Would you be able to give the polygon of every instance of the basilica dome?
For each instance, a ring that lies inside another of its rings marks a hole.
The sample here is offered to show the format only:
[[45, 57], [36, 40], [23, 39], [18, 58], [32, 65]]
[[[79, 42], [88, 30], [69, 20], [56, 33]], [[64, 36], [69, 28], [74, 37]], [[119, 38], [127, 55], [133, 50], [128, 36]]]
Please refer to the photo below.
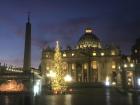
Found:
[[101, 46], [99, 38], [94, 34], [92, 29], [88, 28], [85, 29], [85, 34], [81, 36], [77, 44], [76, 48], [79, 49], [92, 48], [101, 48]]

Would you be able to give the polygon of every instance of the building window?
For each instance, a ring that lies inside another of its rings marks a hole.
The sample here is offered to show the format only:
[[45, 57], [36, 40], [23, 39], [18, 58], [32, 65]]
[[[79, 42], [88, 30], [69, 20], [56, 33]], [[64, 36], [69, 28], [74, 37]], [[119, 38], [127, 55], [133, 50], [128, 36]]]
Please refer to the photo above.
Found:
[[92, 33], [92, 29], [87, 29], [86, 28], [85, 33]]
[[80, 45], [80, 48], [83, 48], [83, 45]]
[[131, 77], [133, 76], [133, 72], [128, 72], [128, 76]]
[[103, 51], [101, 54], [101, 56], [104, 56], [105, 55]]
[[50, 55], [46, 54], [46, 58], [50, 57], [48, 56]]
[[95, 61], [93, 61], [92, 64], [93, 69], [97, 69], [97, 62]]
[[112, 69], [115, 69], [117, 67], [114, 65], [112, 65]]
[[94, 44], [91, 46], [95, 48], [98, 46]]
[[93, 56], [96, 56], [96, 52], [93, 52]]
[[46, 69], [49, 70], [49, 67], [47, 65]]
[[112, 69], [115, 69], [116, 67], [115, 62], [112, 62]]
[[84, 65], [84, 69], [87, 69], [88, 68], [88, 64], [86, 62]]
[[99, 42], [98, 47], [99, 48], [101, 48], [101, 44]]
[[111, 55], [115, 55], [115, 51], [111, 51]]
[[64, 63], [63, 68], [65, 71], [67, 69], [67, 65], [68, 64]]
[[63, 57], [66, 57], [66, 53], [65, 54], [64, 52]]
[[87, 47], [87, 45], [85, 44], [82, 46]]
[[72, 70], [76, 69], [75, 68], [75, 64], [72, 64]]

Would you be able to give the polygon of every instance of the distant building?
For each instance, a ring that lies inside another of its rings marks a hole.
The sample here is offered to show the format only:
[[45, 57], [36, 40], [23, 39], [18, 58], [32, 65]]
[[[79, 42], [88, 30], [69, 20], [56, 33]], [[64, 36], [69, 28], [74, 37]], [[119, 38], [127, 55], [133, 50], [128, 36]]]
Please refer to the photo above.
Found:
[[136, 39], [136, 41], [134, 45], [133, 45], [131, 50], [132, 52], [132, 56], [133, 60], [137, 63], [140, 63], [140, 38]]
[[117, 79], [117, 83], [118, 87], [121, 87], [125, 89], [130, 89], [128, 88], [132, 89], [137, 88], [139, 87], [140, 89], [140, 84], [139, 80], [140, 76], [140, 65], [139, 67], [140, 63], [140, 38], [138, 38], [133, 46], [132, 45], [131, 51], [131, 55], [127, 55], [127, 56], [122, 55], [120, 65], [118, 66]]
[[132, 59], [135, 65], [135, 68], [133, 72], [134, 72], [134, 79], [135, 77], [134, 81], [135, 79], [134, 84], [135, 88], [139, 88], [140, 90], [140, 38], [139, 38], [137, 39], [136, 40], [136, 41], [134, 45], [133, 45], [131, 49], [131, 53]]
[[[109, 78], [110, 83], [111, 82], [116, 81], [116, 76], [117, 68], [120, 62], [121, 58], [120, 49], [117, 47], [113, 45], [111, 45], [107, 47], [103, 47], [101, 42], [99, 38], [95, 35], [92, 29], [88, 28], [86, 28], [84, 33], [80, 38], [75, 48], [74, 49], [70, 48], [63, 50], [62, 51], [62, 55], [64, 66], [63, 66], [64, 68], [67, 72], [69, 74], [72, 76], [74, 82], [105, 82], [106, 78]], [[54, 49], [48, 47], [44, 49], [43, 49], [42, 53], [41, 64], [41, 73], [44, 75], [53, 69], [53, 65]]]
[[128, 89], [129, 88], [133, 88], [134, 86], [134, 79], [135, 71], [134, 73], [135, 69], [135, 64], [131, 57], [131, 56], [122, 55], [120, 63], [117, 68], [118, 68], [117, 73], [117, 86], [120, 88]]

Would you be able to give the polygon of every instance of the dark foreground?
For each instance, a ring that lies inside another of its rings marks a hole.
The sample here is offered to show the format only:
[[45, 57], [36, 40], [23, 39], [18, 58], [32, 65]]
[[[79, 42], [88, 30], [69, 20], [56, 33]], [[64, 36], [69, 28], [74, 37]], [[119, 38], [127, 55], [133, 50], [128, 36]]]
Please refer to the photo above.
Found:
[[[0, 97], [0, 105], [140, 105], [140, 95], [134, 95], [131, 93], [126, 94], [116, 91], [116, 89], [106, 88], [94, 88], [90, 89], [82, 89], [78, 90], [74, 93], [73, 94], [61, 95], [47, 95], [45, 94], [38, 96], [32, 98], [25, 94], [11, 94], [7, 95], [1, 94]], [[29, 100], [32, 99], [32, 101]]]

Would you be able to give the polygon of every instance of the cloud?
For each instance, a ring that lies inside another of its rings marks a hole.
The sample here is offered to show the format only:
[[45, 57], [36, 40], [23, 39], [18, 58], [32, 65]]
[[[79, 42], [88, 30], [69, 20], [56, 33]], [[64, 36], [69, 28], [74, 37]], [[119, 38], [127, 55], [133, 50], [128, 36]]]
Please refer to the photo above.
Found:
[[33, 37], [32, 40], [32, 44], [42, 49], [43, 48], [47, 47], [49, 42], [50, 41], [44, 40], [40, 38]]
[[74, 43], [75, 42], [74, 40], [76, 37], [76, 41], [81, 35], [82, 33], [83, 35], [83, 29], [86, 27], [92, 27], [95, 19], [94, 18], [82, 17], [80, 18], [70, 19], [68, 20], [53, 24], [43, 24], [38, 27], [42, 34], [42, 39], [38, 39], [39, 43], [40, 42], [39, 40], [43, 41], [42, 42], [46, 41], [47, 38], [47, 41], [51, 40], [51, 42], [54, 41], [59, 40], [63, 41], [63, 42], [65, 45]]
[[[69, 45], [70, 45], [74, 46], [77, 42], [82, 34], [85, 27], [91, 27], [94, 29], [95, 27], [95, 32], [96, 32], [98, 37], [102, 40], [107, 43], [113, 43], [113, 42], [120, 46], [129, 45], [129, 47], [131, 47], [130, 44], [126, 44], [130, 42], [132, 46], [132, 44], [139, 35], [140, 23], [140, 22], [138, 19], [138, 17], [130, 17], [127, 19], [126, 20], [127, 16], [123, 17], [123, 15], [121, 12], [118, 16], [114, 15], [103, 17], [97, 17], [99, 16], [93, 17], [86, 17], [76, 18], [70, 19], [52, 24], [45, 23], [38, 26], [38, 31], [39, 29], [38, 35], [40, 32], [41, 36], [37, 35], [36, 36], [40, 38], [35, 38], [35, 42], [40, 48], [46, 46], [45, 44], [47, 43], [49, 45], [53, 43], [57, 40], [60, 40], [64, 46]], [[123, 43], [120, 43], [121, 42]]]

